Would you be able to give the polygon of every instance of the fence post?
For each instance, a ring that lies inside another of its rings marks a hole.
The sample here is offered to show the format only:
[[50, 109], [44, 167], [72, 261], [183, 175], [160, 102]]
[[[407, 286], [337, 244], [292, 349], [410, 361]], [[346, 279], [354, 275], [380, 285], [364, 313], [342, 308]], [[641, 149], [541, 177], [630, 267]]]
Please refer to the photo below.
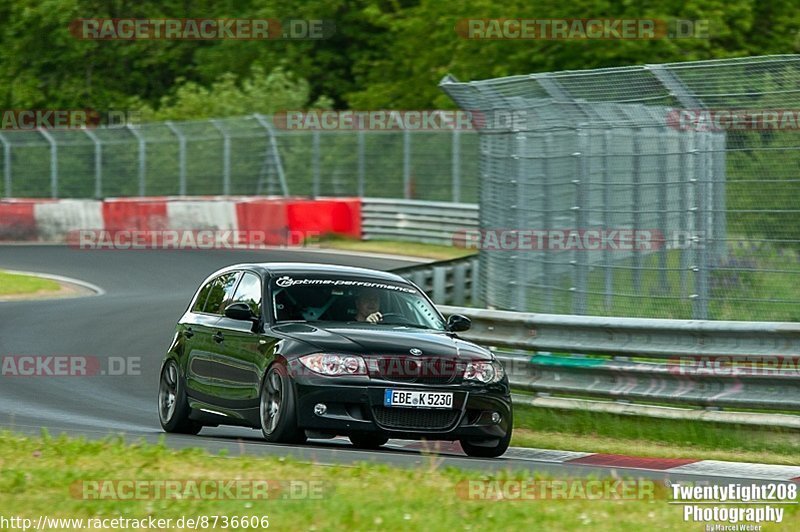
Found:
[[480, 306], [481, 300], [479, 287], [480, 265], [480, 257], [473, 259], [470, 265], [470, 305], [474, 307]]
[[315, 129], [312, 133], [312, 197], [316, 198], [320, 196], [320, 182], [321, 178], [320, 157], [320, 131]]
[[[543, 230], [548, 231], [552, 228], [552, 223], [551, 208], [547, 203], [551, 197], [550, 174], [552, 167], [550, 160], [553, 155], [553, 140], [552, 133], [548, 131], [545, 134], [544, 144], [542, 182], [542, 214]], [[552, 287], [554, 282], [552, 275], [552, 261], [545, 247], [539, 254], [542, 258], [542, 283], [545, 287], [545, 311], [549, 313], [553, 311], [553, 291]]]
[[58, 151], [57, 143], [51, 134], [45, 129], [38, 129], [37, 131], [47, 140], [50, 145], [51, 156], [50, 161], [50, 174], [51, 198], [55, 199], [58, 198]]
[[211, 122], [214, 127], [219, 131], [223, 138], [223, 195], [230, 195], [230, 181], [231, 175], [230, 156], [231, 148], [230, 137], [227, 131], [223, 126], [220, 121], [216, 119], [212, 119]]
[[[658, 195], [659, 226], [662, 233], [662, 240], [658, 251], [659, 273], [659, 288], [662, 295], [668, 294], [669, 290], [669, 285], [667, 273], [668, 264], [667, 261], [667, 244], [666, 240], [668, 229], [668, 219], [667, 204], [668, 188], [667, 184], [668, 176], [668, 157], [669, 147], [666, 141], [668, 134], [668, 129], [664, 127], [658, 141], [660, 166], [658, 174], [659, 180]], [[643, 253], [640, 249], [636, 253]]]
[[282, 163], [278, 149], [275, 133], [271, 125], [267, 122], [263, 116], [259, 114], [253, 115], [255, 119], [267, 132], [271, 151], [275, 162], [280, 184], [283, 195], [288, 197], [289, 191], [286, 180]]
[[465, 264], [458, 264], [453, 267], [453, 291], [451, 301], [449, 304], [461, 306], [465, 303], [465, 295], [466, 273], [468, 266], [465, 262]]
[[136, 138], [138, 142], [138, 172], [139, 188], [138, 193], [139, 197], [145, 196], [146, 190], [146, 140], [138, 129], [138, 126], [135, 127], [129, 123], [125, 126]]
[[707, 283], [708, 277], [707, 244], [706, 240], [707, 234], [707, 215], [706, 208], [708, 204], [707, 183], [707, 164], [706, 133], [697, 133], [697, 146], [694, 151], [695, 157], [695, 177], [691, 180], [695, 188], [694, 200], [696, 204], [692, 207], [695, 217], [695, 226], [698, 238], [695, 251], [696, 263], [692, 268], [695, 275], [695, 292], [692, 296], [694, 300], [693, 309], [693, 319], [708, 319], [708, 287]]
[[178, 140], [179, 144], [178, 162], [179, 168], [179, 196], [185, 196], [187, 192], [186, 173], [186, 136], [170, 121], [166, 121], [165, 125], [171, 130]]
[[726, 189], [727, 182], [726, 175], [726, 136], [724, 132], [711, 134], [713, 152], [711, 156], [713, 163], [711, 175], [713, 186], [713, 201], [712, 206], [714, 250], [714, 261], [724, 260], [727, 255], [727, 234]]
[[432, 277], [432, 288], [433, 300], [438, 303], [443, 302], [447, 304], [447, 289], [446, 283], [447, 267], [434, 267]]
[[410, 199], [412, 195], [411, 190], [411, 144], [410, 130], [406, 127], [403, 131], [403, 179], [404, 199]]
[[[513, 231], [518, 239], [519, 231], [525, 227], [525, 190], [526, 186], [525, 155], [527, 140], [526, 132], [513, 127], [514, 141], [514, 150], [511, 156], [515, 166], [513, 178], [509, 181], [515, 188], [514, 197], [508, 207], [514, 211], [513, 219], [515, 220]], [[509, 275], [509, 286], [513, 292], [515, 300], [510, 308], [522, 312], [527, 311], [527, 285], [526, 264], [521, 255], [526, 251], [516, 248], [509, 257], [509, 274], [513, 271], [513, 276]], [[511, 303], [511, 297], [506, 299]]]
[[[642, 128], [638, 127], [633, 129], [633, 164], [632, 187], [632, 198], [633, 226], [634, 230], [641, 230], [641, 142]], [[632, 274], [633, 288], [637, 295], [641, 295], [641, 283], [642, 253], [634, 252], [632, 257], [634, 266]]]
[[102, 142], [93, 132], [87, 129], [83, 129], [84, 133], [93, 141], [95, 148], [94, 156], [95, 184], [94, 198], [98, 199], [102, 198], [103, 191], [102, 188]]
[[358, 196], [363, 198], [365, 195], [365, 136], [363, 130], [359, 129], [357, 133], [357, 192]]
[[[694, 149], [691, 142], [695, 137], [688, 132], [680, 136], [681, 166], [680, 174], [682, 179], [680, 187], [679, 208], [683, 220], [685, 220], [686, 226], [682, 229], [686, 235], [696, 235], [696, 229], [692, 224], [691, 211], [688, 198], [693, 173], [692, 157]], [[679, 252], [681, 288], [681, 293], [683, 297], [688, 297], [687, 282], [688, 271], [690, 266], [689, 261], [691, 251], [695, 246], [694, 239], [688, 246], [680, 246]]]
[[[609, 231], [611, 226], [611, 174], [609, 160], [611, 156], [609, 152], [612, 145], [612, 131], [606, 130], [603, 137], [603, 189], [602, 193], [603, 209], [603, 219], [604, 231]], [[604, 278], [604, 307], [606, 311], [611, 311], [613, 303], [613, 273], [610, 246], [605, 246], [603, 250]]]
[[461, 202], [460, 188], [461, 190], [461, 166], [460, 133], [458, 126], [454, 126], [452, 133], [452, 157], [451, 161], [452, 173], [452, 201], [456, 203]]
[[11, 198], [13, 194], [12, 188], [11, 159], [11, 144], [1, 132], [0, 134], [0, 141], [3, 145], [4, 155], [4, 196], [7, 198]]
[[[584, 231], [587, 226], [587, 207], [585, 190], [589, 180], [589, 137], [586, 128], [587, 124], [579, 124], [577, 129], [578, 139], [578, 150], [574, 155], [576, 159], [576, 169], [577, 179], [572, 180], [575, 187], [575, 204], [573, 208], [575, 215], [575, 230]], [[573, 314], [582, 315], [586, 313], [586, 300], [588, 265], [586, 252], [576, 248], [573, 252], [574, 277], [573, 298]]]

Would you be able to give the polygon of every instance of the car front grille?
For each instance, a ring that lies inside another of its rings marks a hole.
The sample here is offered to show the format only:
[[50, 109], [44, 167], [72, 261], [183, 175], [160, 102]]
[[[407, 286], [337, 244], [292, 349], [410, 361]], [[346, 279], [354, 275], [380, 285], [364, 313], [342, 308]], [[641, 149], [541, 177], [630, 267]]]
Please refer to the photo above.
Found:
[[380, 406], [373, 408], [373, 412], [376, 422], [380, 425], [388, 428], [401, 429], [428, 430], [444, 430], [453, 426], [456, 422], [460, 414], [460, 410], [440, 410], [405, 408], [399, 408], [393, 407], [389, 408]]
[[371, 365], [371, 375], [390, 382], [429, 384], [436, 385], [461, 383], [465, 368], [464, 364], [453, 360], [439, 357], [427, 357], [423, 358], [403, 355], [401, 356], [385, 356], [376, 358]]

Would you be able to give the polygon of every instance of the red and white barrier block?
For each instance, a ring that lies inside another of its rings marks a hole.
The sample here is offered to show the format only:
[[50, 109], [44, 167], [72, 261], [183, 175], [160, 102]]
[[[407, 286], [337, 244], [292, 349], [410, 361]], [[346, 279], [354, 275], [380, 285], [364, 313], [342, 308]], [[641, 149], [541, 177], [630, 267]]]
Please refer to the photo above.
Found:
[[327, 198], [314, 200], [299, 198], [265, 197], [150, 197], [146, 198], [118, 198], [103, 200], [0, 200], [0, 241], [66, 242], [77, 247], [121, 249], [156, 247], [162, 248], [259, 246], [264, 245], [298, 245], [323, 235], [334, 234], [361, 239], [361, 202], [359, 198]]

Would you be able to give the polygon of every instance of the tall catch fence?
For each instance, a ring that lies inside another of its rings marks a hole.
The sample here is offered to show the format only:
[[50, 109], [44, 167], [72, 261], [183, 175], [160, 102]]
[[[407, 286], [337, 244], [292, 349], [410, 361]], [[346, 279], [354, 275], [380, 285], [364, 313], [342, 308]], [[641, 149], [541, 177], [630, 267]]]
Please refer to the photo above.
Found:
[[467, 242], [481, 249], [478, 288], [481, 303], [499, 309], [549, 313], [674, 318], [793, 321], [800, 319], [800, 152], [800, 56], [789, 55], [535, 74], [463, 83], [447, 76], [440, 85], [462, 109], [480, 113], [486, 123], [480, 130], [480, 233], [465, 236]]
[[431, 130], [303, 130], [283, 129], [275, 124], [270, 116], [254, 115], [245, 117], [183, 122], [168, 122], [89, 129], [49, 130], [0, 130], [0, 198], [90, 198], [173, 195], [240, 195], [359, 196], [476, 203], [478, 186], [478, 138], [474, 131], [454, 127]]

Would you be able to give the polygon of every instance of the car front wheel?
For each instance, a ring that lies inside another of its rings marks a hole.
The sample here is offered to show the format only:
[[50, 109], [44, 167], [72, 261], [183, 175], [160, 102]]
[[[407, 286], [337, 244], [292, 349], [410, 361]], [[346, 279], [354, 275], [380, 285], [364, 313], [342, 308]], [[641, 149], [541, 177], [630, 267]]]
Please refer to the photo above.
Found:
[[267, 441], [273, 443], [303, 443], [306, 439], [305, 432], [297, 427], [296, 400], [295, 390], [285, 366], [277, 363], [270, 367], [263, 381], [260, 400], [260, 416], [262, 433]]

